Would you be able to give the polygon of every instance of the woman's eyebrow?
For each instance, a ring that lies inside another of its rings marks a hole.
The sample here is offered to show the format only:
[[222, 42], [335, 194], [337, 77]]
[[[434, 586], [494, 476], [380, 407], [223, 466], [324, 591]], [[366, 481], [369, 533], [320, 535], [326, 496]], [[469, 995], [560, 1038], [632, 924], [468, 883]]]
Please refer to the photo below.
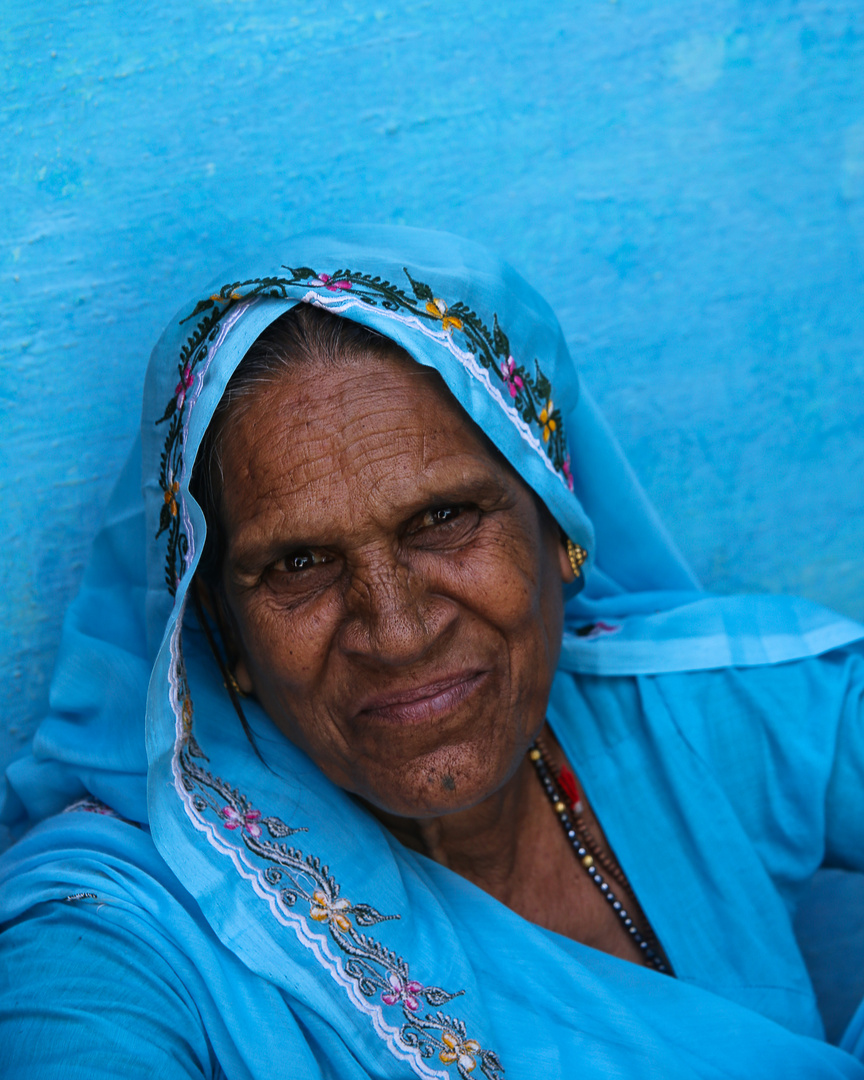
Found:
[[[437, 484], [432, 482], [413, 492], [409, 500], [398, 505], [394, 501], [390, 505], [398, 513], [397, 527], [403, 527], [418, 515], [433, 507], [476, 503], [482, 509], [493, 510], [510, 501], [511, 495], [503, 476], [470, 476]], [[229, 547], [230, 559], [237, 564], [257, 564], [289, 549], [327, 547], [331, 541], [320, 526], [311, 530], [298, 531], [292, 535], [292, 524], [286, 521], [283, 527], [271, 535], [262, 535], [251, 529], [245, 536], [242, 526]]]
[[504, 497], [507, 492], [507, 486], [503, 478], [487, 475], [479, 476], [469, 474], [458, 479], [454, 479], [435, 484], [434, 479], [427, 485], [423, 485], [417, 494], [416, 502], [427, 504], [430, 499], [437, 502], [441, 500], [462, 502], [495, 500]]

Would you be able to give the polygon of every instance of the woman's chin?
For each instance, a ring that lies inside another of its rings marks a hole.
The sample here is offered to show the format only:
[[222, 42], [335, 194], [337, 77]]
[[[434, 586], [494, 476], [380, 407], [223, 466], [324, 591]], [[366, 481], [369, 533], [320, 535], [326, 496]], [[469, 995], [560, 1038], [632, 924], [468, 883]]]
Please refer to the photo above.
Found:
[[504, 786], [516, 770], [524, 755], [521, 747], [502, 753], [502, 748], [473, 744], [467, 753], [464, 744], [438, 748], [433, 752], [410, 760], [382, 762], [377, 767], [369, 768], [370, 762], [364, 764], [362, 785], [356, 785], [359, 773], [355, 772], [355, 792], [374, 808], [394, 817], [421, 820], [447, 816], [471, 810], [491, 797]]

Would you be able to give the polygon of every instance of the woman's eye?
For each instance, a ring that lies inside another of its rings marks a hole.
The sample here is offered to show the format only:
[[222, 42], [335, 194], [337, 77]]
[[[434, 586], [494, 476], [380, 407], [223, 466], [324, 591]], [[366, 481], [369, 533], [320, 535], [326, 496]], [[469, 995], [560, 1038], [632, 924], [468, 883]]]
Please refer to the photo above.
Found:
[[480, 512], [475, 506], [454, 504], [430, 508], [419, 515], [414, 526], [409, 533], [413, 545], [420, 548], [437, 549], [460, 547], [469, 542], [480, 520]]
[[273, 569], [278, 572], [297, 573], [311, 569], [328, 561], [325, 555], [306, 549], [301, 549], [292, 552], [273, 564]]
[[450, 506], [427, 510], [422, 518], [421, 527], [434, 527], [448, 524], [455, 520], [460, 514], [462, 508], [454, 506]]

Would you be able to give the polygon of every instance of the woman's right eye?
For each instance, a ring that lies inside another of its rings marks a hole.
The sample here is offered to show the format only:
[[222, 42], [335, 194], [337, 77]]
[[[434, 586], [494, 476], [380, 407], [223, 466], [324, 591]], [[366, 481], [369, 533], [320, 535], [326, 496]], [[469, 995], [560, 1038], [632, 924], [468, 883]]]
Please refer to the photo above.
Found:
[[308, 570], [330, 561], [325, 555], [308, 549], [298, 549], [278, 560], [272, 565], [272, 570], [278, 573], [284, 573], [293, 574]]

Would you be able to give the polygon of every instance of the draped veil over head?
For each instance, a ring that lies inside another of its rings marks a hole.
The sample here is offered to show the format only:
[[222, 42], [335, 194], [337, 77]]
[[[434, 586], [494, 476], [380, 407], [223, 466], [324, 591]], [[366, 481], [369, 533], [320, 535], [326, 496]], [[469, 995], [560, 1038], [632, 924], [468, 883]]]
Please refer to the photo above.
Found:
[[[68, 613], [51, 694], [51, 712], [39, 728], [31, 752], [8, 769], [3, 806], [6, 821], [39, 821], [77, 799], [94, 798], [127, 820], [148, 825], [160, 858], [200, 908], [206, 927], [251, 973], [280, 987], [313, 1032], [323, 1023], [351, 1049], [353, 1065], [331, 1061], [339, 1075], [467, 1075], [476, 1068], [494, 1079], [526, 1045], [559, 1047], [564, 1026], [601, 1067], [615, 1068], [613, 1044], [653, 1045], [687, 994], [696, 994], [707, 1023], [694, 1046], [670, 1039], [677, 1052], [726, 1062], [723, 1032], [734, 1029], [743, 1044], [774, 1039], [791, 1063], [803, 1052], [748, 1009], [615, 960], [529, 925], [456, 876], [405, 850], [280, 734], [252, 700], [246, 709], [264, 764], [244, 738], [214, 661], [187, 611], [189, 589], [205, 540], [205, 518], [188, 490], [195, 455], [229, 380], [250, 346], [273, 321], [298, 303], [312, 304], [384, 334], [440, 375], [462, 407], [548, 507], [565, 535], [587, 554], [576, 584], [568, 589], [561, 671], [617, 677], [783, 662], [819, 654], [861, 637], [861, 627], [805, 602], [772, 598], [722, 599], [704, 595], [661, 525], [577, 372], [552, 308], [510, 266], [473, 244], [445, 234], [373, 226], [310, 233], [285, 242], [274, 259], [223, 274], [179, 311], [153, 352], [146, 383], [141, 435], [112, 496], [80, 594]], [[559, 981], [574, 997], [514, 1021], [494, 984], [518, 968], [525, 998]], [[862, 1075], [833, 1058], [808, 1075]], [[602, 1052], [581, 1034], [593, 1024], [611, 1040]], [[745, 1076], [747, 1065], [727, 1063], [728, 1075]], [[646, 1006], [641, 979], [654, 979]], [[620, 1020], [609, 1023], [610, 991]]]

